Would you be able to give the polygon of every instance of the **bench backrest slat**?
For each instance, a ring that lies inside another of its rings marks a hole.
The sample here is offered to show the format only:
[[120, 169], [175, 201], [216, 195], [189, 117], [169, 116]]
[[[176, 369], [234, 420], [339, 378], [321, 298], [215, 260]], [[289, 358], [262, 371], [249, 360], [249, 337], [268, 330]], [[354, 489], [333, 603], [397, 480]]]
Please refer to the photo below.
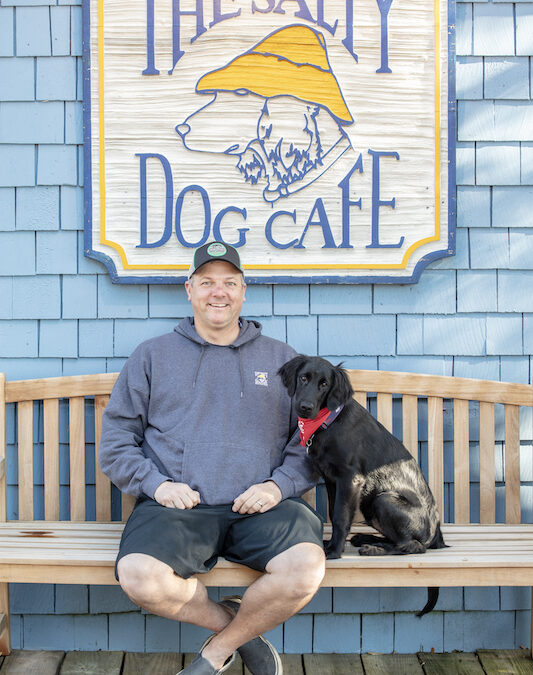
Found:
[[481, 402], [479, 408], [480, 459], [480, 523], [485, 524], [495, 523], [495, 420], [494, 403]]
[[48, 399], [43, 402], [44, 428], [44, 498], [45, 520], [59, 520], [60, 516], [60, 492], [59, 469], [59, 401], [56, 399]]
[[122, 520], [125, 522], [129, 517], [133, 509], [136, 500], [133, 496], [122, 493], [122, 505], [121, 510]]
[[18, 406], [18, 487], [19, 504], [18, 511], [20, 520], [32, 520], [34, 516], [33, 507], [33, 400], [21, 401]]
[[[80, 486], [85, 484], [85, 399], [81, 396], [78, 396], [69, 398], [69, 412], [70, 486]], [[70, 509], [72, 521], [85, 521], [85, 490], [75, 489], [71, 489], [70, 494]]]
[[411, 395], [404, 395], [402, 403], [402, 414], [403, 442], [405, 446], [416, 460], [419, 461], [418, 452], [418, 397]]
[[454, 513], [454, 519], [456, 523], [468, 523], [470, 520], [470, 488], [469, 423], [469, 408], [468, 401], [460, 399], [454, 399], [453, 405], [454, 419]]
[[428, 399], [428, 482], [435, 498], [439, 514], [444, 518], [444, 481], [443, 428], [443, 399], [439, 397], [431, 396]]
[[102, 426], [102, 415], [110, 396], [95, 396], [95, 409], [95, 481], [96, 507], [96, 520], [99, 522], [105, 522], [111, 520], [111, 483], [105, 474], [101, 471], [98, 460], [98, 450], [101, 436]]
[[393, 401], [392, 394], [386, 393], [377, 393], [377, 419], [391, 434], [393, 430]]
[[[491, 523], [505, 519], [509, 523], [521, 523], [520, 481], [528, 480], [527, 469], [520, 475], [521, 443], [531, 443], [531, 430], [527, 429], [525, 438], [520, 438], [521, 406], [533, 407], [533, 387], [528, 385], [481, 381], [419, 374], [352, 370], [349, 375], [358, 403], [373, 411], [385, 427], [398, 433], [401, 426], [401, 438], [409, 451], [425, 469], [443, 521]], [[0, 520], [7, 517], [6, 475], [2, 471], [2, 460], [9, 454], [10, 461], [19, 465], [18, 486], [19, 520], [33, 520], [35, 516], [51, 520], [62, 518], [81, 521], [87, 518], [103, 522], [128, 517], [135, 500], [127, 495], [121, 495], [100, 470], [97, 456], [102, 427], [102, 416], [117, 374], [107, 374], [6, 382], [0, 373]], [[308, 503], [323, 508], [326, 492], [322, 485], [305, 496]], [[15, 404], [9, 409], [10, 445], [6, 446], [5, 402]], [[62, 463], [70, 463], [70, 486], [60, 485], [60, 475], [66, 475]], [[86, 425], [94, 407], [94, 456], [92, 437], [93, 429]], [[94, 484], [86, 483], [94, 462]], [[65, 499], [66, 490], [70, 490], [70, 513]], [[44, 491], [39, 481], [44, 462]], [[16, 506], [10, 505], [10, 517], [16, 517]], [[475, 467], [479, 451], [479, 479]], [[503, 434], [503, 408], [505, 408], [505, 434]], [[524, 513], [530, 521], [532, 515], [524, 507]], [[65, 402], [68, 402], [68, 425], [66, 419]], [[528, 460], [522, 444], [522, 460]], [[504, 491], [499, 488], [503, 473]], [[44, 456], [39, 455], [44, 439]], [[479, 480], [479, 498], [475, 491]], [[34, 505], [34, 472], [36, 484]], [[427, 432], [424, 424], [427, 414]]]
[[0, 462], [4, 465], [4, 470], [0, 476], [0, 522], [4, 522], [7, 518], [7, 509], [6, 490], [7, 484], [5, 467], [6, 463], [7, 450], [6, 445], [7, 438], [6, 419], [5, 392], [5, 382], [6, 378], [4, 373], [0, 373]]
[[362, 406], [366, 408], [367, 406], [367, 396], [366, 392], [356, 391], [355, 391], [353, 395], [353, 398]]
[[514, 405], [505, 405], [505, 473], [506, 477], [505, 488], [506, 523], [520, 523], [521, 519], [520, 488], [520, 430], [519, 407]]

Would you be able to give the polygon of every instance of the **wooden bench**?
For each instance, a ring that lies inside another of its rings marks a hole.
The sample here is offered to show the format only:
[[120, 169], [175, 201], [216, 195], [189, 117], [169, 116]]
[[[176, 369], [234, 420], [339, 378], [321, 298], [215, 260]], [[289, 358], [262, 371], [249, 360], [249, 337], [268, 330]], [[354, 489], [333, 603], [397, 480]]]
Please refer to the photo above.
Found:
[[[324, 587], [533, 586], [533, 540], [531, 480], [533, 386], [526, 385], [404, 373], [349, 370], [356, 399], [371, 410], [385, 426], [397, 434], [415, 457], [419, 457], [439, 506], [445, 539], [451, 548], [409, 556], [361, 557], [348, 543], [343, 559], [328, 561]], [[124, 522], [131, 510], [134, 501], [117, 490], [100, 471], [95, 458], [101, 431], [101, 417], [117, 374], [79, 376], [6, 382], [0, 373], [0, 654], [10, 652], [8, 582], [91, 584], [115, 584], [114, 563]], [[209, 586], [246, 586], [258, 575], [245, 567], [222, 560], [202, 579]], [[322, 505], [326, 502], [322, 484], [306, 496], [310, 503]], [[521, 465], [523, 474], [530, 484], [521, 488]], [[354, 532], [365, 527], [354, 525]]]

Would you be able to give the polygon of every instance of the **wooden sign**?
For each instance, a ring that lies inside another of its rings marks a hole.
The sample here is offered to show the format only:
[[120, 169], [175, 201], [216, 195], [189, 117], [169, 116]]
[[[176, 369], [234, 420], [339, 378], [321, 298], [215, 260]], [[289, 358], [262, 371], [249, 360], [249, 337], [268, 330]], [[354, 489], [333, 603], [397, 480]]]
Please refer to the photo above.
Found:
[[134, 283], [183, 281], [195, 248], [214, 238], [238, 247], [250, 282], [319, 283], [333, 282], [414, 283], [429, 262], [455, 253], [454, 89], [453, 84], [453, 0], [149, 0], [84, 0], [86, 255], [105, 263], [114, 281]]

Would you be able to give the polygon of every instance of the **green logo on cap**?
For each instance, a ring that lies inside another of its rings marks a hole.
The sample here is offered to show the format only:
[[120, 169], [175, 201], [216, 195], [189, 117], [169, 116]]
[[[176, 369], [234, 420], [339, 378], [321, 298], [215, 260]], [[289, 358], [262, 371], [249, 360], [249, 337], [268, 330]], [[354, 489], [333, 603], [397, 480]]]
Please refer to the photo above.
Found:
[[207, 248], [207, 252], [209, 256], [217, 257], [221, 256], [227, 253], [227, 249], [226, 248], [223, 244], [219, 243], [213, 243]]

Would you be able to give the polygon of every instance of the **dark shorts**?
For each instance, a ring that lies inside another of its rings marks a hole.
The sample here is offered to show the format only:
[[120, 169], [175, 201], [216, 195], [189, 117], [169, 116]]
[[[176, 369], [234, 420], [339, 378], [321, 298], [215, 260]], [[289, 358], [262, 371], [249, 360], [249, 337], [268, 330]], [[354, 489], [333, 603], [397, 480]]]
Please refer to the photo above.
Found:
[[210, 506], [201, 504], [189, 510], [164, 507], [150, 498], [141, 498], [137, 502], [133, 511], [124, 528], [117, 560], [129, 554], [140, 553], [151, 556], [167, 564], [182, 578], [209, 571], [215, 564], [219, 556], [260, 571], [265, 571], [267, 563], [277, 555], [299, 543], [314, 543], [322, 547], [322, 521], [306, 502], [298, 498], [287, 499], [265, 513], [245, 514], [234, 513], [231, 505]]

